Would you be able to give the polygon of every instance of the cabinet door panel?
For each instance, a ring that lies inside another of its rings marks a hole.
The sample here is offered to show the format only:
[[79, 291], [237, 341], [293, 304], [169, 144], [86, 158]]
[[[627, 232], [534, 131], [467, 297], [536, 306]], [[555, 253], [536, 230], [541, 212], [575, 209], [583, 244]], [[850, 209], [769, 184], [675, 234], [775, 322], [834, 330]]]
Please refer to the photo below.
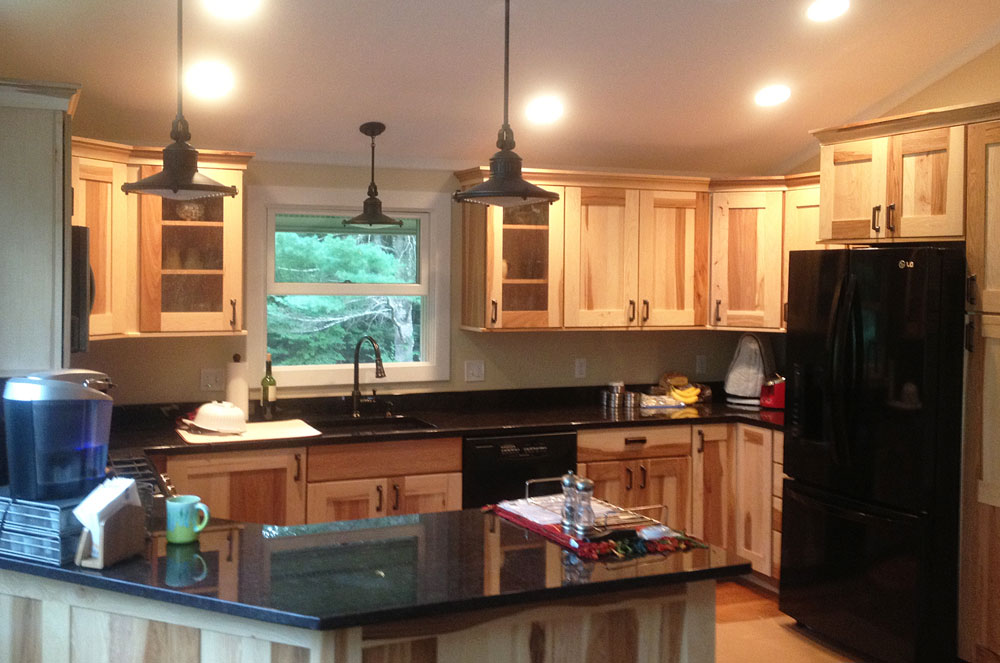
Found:
[[308, 484], [307, 523], [317, 523], [377, 517], [387, 515], [389, 507], [387, 484], [386, 479], [362, 479], [358, 480], [333, 481]]
[[734, 429], [725, 423], [694, 427], [692, 459], [693, 472], [692, 535], [731, 551], [734, 541], [735, 487], [734, 471], [735, 465], [734, 442], [729, 433]]
[[[587, 463], [585, 476], [594, 482], [594, 497], [608, 502], [615, 505], [626, 506], [626, 493], [636, 486], [634, 472], [627, 467], [627, 463], [615, 461], [595, 462]], [[628, 474], [625, 469], [629, 469]]]
[[691, 509], [691, 460], [685, 456], [671, 458], [647, 459], [635, 461], [638, 466], [639, 491], [633, 499], [636, 503], [629, 506], [663, 505], [666, 509], [666, 514], [652, 514], [654, 518], [666, 518], [665, 524], [679, 530], [688, 531], [692, 522]]
[[750, 560], [753, 570], [768, 575], [772, 572], [770, 550], [771, 546], [772, 496], [771, 482], [772, 478], [772, 438], [770, 430], [738, 424], [736, 434], [736, 484], [737, 490], [736, 539], [736, 553]]
[[604, 188], [586, 188], [566, 187], [565, 325], [569, 327], [604, 326], [626, 326], [637, 321], [637, 260], [639, 203], [639, 191]]
[[895, 135], [889, 142], [888, 203], [895, 209], [887, 209], [886, 225], [892, 236], [901, 238], [941, 236], [961, 236], [963, 232], [964, 192], [965, 129], [961, 126]]
[[1000, 122], [977, 123], [968, 127], [967, 190], [967, 237], [966, 248], [969, 274], [974, 277], [971, 301], [967, 302], [968, 309], [1000, 314], [1000, 227]]
[[707, 263], [698, 259], [699, 250], [707, 254], [709, 227], [708, 193], [641, 191], [640, 196], [639, 254], [639, 324], [646, 326], [660, 326], [704, 324], [707, 313], [703, 306], [707, 293]]
[[[888, 138], [880, 138], [821, 146], [821, 182], [822, 190], [820, 216], [820, 229], [821, 239], [867, 239], [887, 236], [885, 224], [881, 220], [885, 204]], [[872, 229], [872, 212], [876, 206], [880, 206], [879, 231]]]
[[781, 318], [781, 293], [782, 191], [762, 192], [720, 192], [713, 195], [712, 244], [712, 309], [711, 324], [723, 326], [779, 328]]
[[429, 513], [461, 509], [461, 473], [442, 473], [423, 475], [411, 475], [403, 477], [395, 477], [388, 480], [389, 487], [390, 513], [414, 514], [419, 513]]

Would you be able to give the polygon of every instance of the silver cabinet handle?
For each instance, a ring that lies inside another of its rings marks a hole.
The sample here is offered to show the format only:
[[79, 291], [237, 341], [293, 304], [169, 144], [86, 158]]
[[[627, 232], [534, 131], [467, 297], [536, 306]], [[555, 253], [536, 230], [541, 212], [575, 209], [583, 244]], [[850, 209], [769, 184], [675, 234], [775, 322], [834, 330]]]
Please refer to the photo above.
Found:
[[495, 324], [498, 319], [498, 304], [495, 299], [491, 301], [491, 313], [490, 322]]
[[895, 209], [895, 203], [887, 204], [886, 211], [886, 221], [887, 227], [890, 232], [895, 232], [896, 229], [893, 222], [893, 213]]
[[877, 233], [881, 231], [881, 227], [878, 223], [878, 218], [881, 211], [881, 205], [877, 205], [872, 207], [872, 212], [871, 227], [873, 231]]

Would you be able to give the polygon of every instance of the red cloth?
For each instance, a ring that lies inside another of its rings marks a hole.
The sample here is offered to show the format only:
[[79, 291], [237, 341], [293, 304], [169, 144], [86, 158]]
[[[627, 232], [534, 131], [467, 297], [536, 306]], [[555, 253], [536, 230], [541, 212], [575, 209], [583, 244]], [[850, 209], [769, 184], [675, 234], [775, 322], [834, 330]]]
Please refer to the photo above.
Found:
[[607, 540], [592, 542], [574, 537], [562, 531], [561, 524], [542, 525], [495, 505], [484, 506], [484, 511], [491, 511], [508, 521], [538, 534], [560, 545], [576, 554], [580, 559], [597, 560], [610, 558], [633, 557], [654, 553], [662, 554], [679, 551], [684, 551], [694, 548], [707, 548], [706, 544], [693, 538], [683, 535], [650, 541], [640, 539], [637, 534], [634, 538], [623, 541]]

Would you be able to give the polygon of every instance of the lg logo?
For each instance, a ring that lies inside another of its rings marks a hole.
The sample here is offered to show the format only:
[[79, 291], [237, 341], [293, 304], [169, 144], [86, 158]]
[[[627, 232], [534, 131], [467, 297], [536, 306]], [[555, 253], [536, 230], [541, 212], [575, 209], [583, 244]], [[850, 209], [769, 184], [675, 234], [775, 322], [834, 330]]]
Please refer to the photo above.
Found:
[[902, 270], [903, 269], [911, 269], [915, 267], [914, 261], [910, 260], [911, 261], [905, 260], [899, 260], [898, 264], [898, 268]]

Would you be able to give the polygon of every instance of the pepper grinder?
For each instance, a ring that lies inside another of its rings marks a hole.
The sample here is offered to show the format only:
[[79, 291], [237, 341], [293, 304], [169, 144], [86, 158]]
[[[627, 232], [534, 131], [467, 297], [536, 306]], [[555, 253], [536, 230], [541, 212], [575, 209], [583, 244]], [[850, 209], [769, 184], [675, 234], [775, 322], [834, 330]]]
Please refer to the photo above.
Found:
[[561, 520], [562, 530], [565, 534], [573, 531], [576, 513], [577, 501], [576, 478], [571, 470], [562, 476], [561, 483], [564, 501]]
[[594, 528], [595, 517], [592, 504], [594, 485], [593, 481], [585, 477], [576, 477], [575, 485], [577, 496], [577, 501], [574, 522], [574, 533], [581, 538], [585, 538], [591, 534]]

